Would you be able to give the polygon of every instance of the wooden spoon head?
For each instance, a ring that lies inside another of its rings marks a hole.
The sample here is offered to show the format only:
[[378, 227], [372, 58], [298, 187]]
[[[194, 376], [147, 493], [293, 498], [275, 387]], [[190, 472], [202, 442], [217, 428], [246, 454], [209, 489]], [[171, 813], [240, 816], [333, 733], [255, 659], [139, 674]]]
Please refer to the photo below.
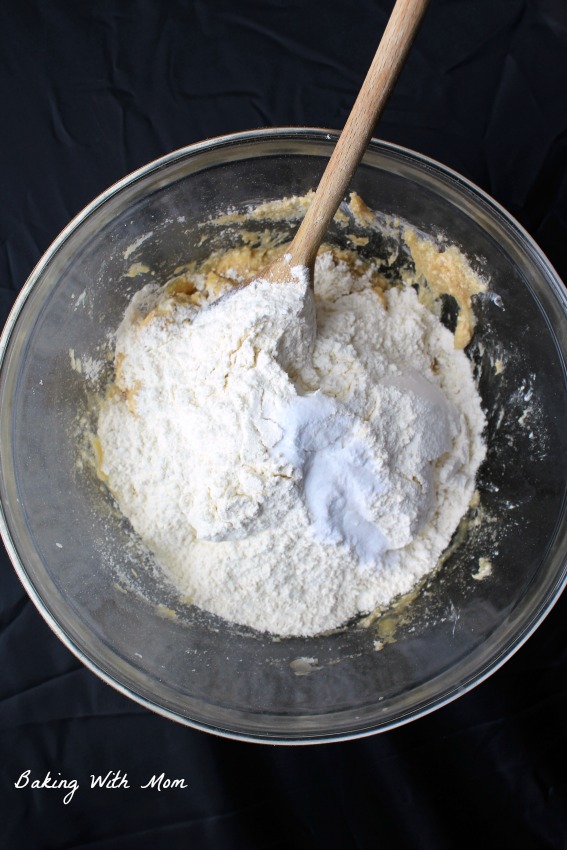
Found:
[[313, 287], [313, 268], [297, 263], [294, 259], [292, 254], [287, 253], [273, 262], [259, 273], [255, 275], [253, 279], [258, 280], [266, 280], [275, 284], [283, 284], [301, 281], [307, 278], [311, 287]]

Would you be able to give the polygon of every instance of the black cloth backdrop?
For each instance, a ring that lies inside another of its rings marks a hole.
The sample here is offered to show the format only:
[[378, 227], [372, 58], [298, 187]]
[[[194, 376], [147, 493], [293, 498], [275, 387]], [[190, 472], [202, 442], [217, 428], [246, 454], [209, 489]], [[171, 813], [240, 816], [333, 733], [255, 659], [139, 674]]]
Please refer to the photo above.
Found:
[[[0, 566], [0, 846], [5, 850], [143, 850], [147, 848], [299, 848], [325, 850], [332, 848], [566, 848], [567, 598], [562, 598], [536, 633], [493, 677], [449, 706], [397, 730], [362, 740], [304, 748], [280, 748], [222, 740], [157, 717], [102, 683], [63, 647], [29, 601], [3, 551]], [[341, 128], [388, 17], [392, 0], [99, 0], [95, 4], [62, 0], [3, 0], [0, 11], [0, 293], [3, 318], [38, 258], [74, 214], [110, 184], [141, 165], [176, 148], [211, 136], [262, 126], [305, 125]], [[542, 246], [563, 279], [567, 280], [567, 3], [563, 0], [434, 0], [376, 135], [427, 154], [466, 175], [512, 212]], [[76, 778], [81, 786], [67, 806], [60, 791], [16, 789], [14, 784], [27, 768], [34, 778]], [[89, 790], [89, 776], [114, 770], [129, 774], [130, 790]], [[141, 790], [137, 785], [160, 772], [185, 779], [188, 788], [173, 791]]]

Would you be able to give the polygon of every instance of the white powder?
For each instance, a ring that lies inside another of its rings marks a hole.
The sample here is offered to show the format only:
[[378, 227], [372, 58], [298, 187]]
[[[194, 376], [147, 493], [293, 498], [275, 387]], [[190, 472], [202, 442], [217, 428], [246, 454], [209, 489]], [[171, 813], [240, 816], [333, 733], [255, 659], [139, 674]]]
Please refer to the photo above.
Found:
[[410, 590], [419, 579], [434, 568], [472, 498], [475, 474], [485, 452], [481, 436], [484, 420], [467, 356], [454, 349], [452, 335], [420, 304], [413, 289], [389, 290], [383, 300], [370, 288], [370, 275], [354, 276], [344, 264], [325, 253], [317, 260], [315, 310], [311, 293], [302, 277], [286, 286], [257, 281], [203, 310], [179, 304], [145, 318], [164, 298], [156, 287], [147, 287], [134, 298], [116, 335], [117, 393], [111, 393], [101, 409], [98, 432], [103, 452], [102, 470], [119, 505], [184, 597], [229, 620], [280, 635], [310, 635], [331, 629]]

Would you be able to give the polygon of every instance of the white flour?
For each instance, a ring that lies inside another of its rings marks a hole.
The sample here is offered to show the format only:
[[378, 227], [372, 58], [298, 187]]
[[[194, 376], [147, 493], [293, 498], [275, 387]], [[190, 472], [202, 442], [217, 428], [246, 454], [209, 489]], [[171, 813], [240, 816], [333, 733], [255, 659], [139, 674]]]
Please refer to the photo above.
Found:
[[370, 287], [370, 276], [354, 277], [347, 266], [325, 253], [316, 264], [316, 334], [313, 299], [301, 276], [289, 286], [256, 282], [200, 312], [186, 304], [142, 320], [162, 299], [160, 292], [148, 287], [135, 297], [116, 336], [117, 391], [104, 402], [97, 431], [102, 447], [102, 471], [121, 508], [184, 597], [231, 621], [282, 635], [311, 635], [339, 626], [358, 613], [387, 604], [434, 568], [472, 498], [475, 474], [485, 452], [481, 436], [484, 420], [467, 356], [454, 349], [452, 335], [419, 303], [413, 288], [388, 291], [383, 302]]

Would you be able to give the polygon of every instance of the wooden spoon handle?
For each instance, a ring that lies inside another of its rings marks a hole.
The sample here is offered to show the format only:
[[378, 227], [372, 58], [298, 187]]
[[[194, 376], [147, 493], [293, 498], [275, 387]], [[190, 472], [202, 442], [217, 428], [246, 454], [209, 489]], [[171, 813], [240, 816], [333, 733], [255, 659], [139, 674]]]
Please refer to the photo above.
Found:
[[397, 0], [367, 75], [317, 189], [315, 196], [299, 229], [290, 247], [290, 264], [313, 267], [316, 254], [331, 220], [343, 198], [349, 182], [368, 145], [374, 128], [400, 71], [415, 36], [429, 0]]

